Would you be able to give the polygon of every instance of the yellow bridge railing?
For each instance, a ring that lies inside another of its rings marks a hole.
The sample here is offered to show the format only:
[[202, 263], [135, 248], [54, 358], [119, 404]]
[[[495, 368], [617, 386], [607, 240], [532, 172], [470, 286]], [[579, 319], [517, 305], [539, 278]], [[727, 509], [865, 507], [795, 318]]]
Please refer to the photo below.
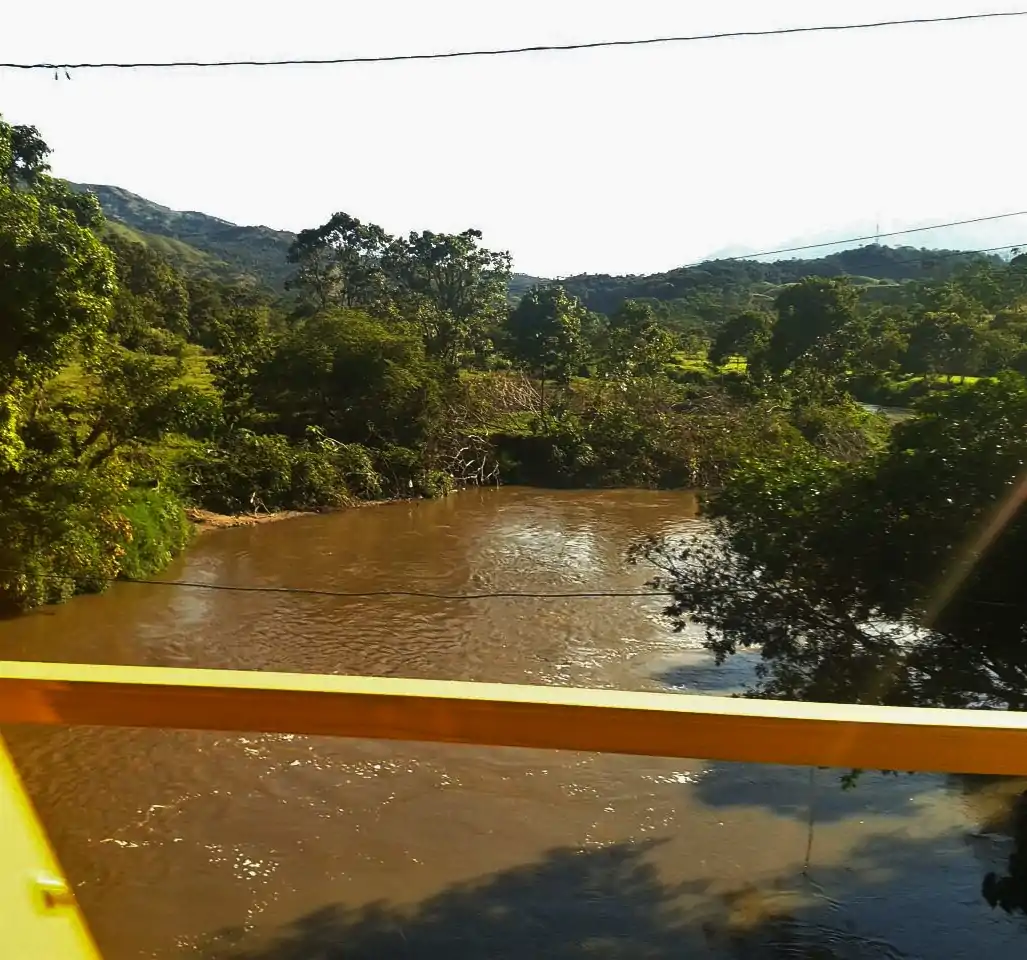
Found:
[[[0, 724], [74, 724], [272, 732], [803, 765], [1027, 776], [1027, 713], [858, 706], [517, 685], [296, 674], [0, 661]], [[11, 763], [0, 741], [0, 939], [12, 960], [79, 960], [98, 956]]]

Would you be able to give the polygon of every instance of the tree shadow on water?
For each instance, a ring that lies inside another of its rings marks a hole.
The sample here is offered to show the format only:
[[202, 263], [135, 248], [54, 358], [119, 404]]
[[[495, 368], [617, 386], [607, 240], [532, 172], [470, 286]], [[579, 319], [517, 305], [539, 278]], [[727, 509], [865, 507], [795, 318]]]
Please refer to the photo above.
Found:
[[218, 960], [356, 960], [393, 957], [415, 957], [430, 960], [470, 960], [474, 958], [545, 958], [551, 960], [672, 956], [688, 933], [675, 903], [679, 890], [662, 884], [653, 865], [642, 859], [655, 844], [625, 844], [597, 849], [556, 848], [541, 861], [500, 872], [481, 881], [457, 884], [409, 909], [377, 902], [359, 908], [337, 905], [322, 908], [298, 920], [272, 943], [209, 954]]
[[756, 763], [711, 762], [696, 782], [688, 787], [690, 793], [705, 805], [715, 808], [734, 808], [757, 807], [780, 817], [806, 821], [810, 816], [810, 804], [815, 823], [828, 823], [875, 815], [908, 816], [917, 814], [917, 796], [940, 789], [945, 783], [944, 776], [925, 774], [887, 774], [876, 771], [861, 772], [850, 789], [845, 788], [844, 778], [852, 772], [846, 769], [818, 768], [811, 774], [810, 768]]
[[662, 668], [653, 678], [673, 691], [691, 694], [729, 695], [741, 692], [756, 679], [755, 667], [759, 657], [754, 654], [737, 654], [723, 664], [716, 664], [711, 654], [692, 650], [692, 660]]
[[410, 908], [382, 902], [356, 907], [340, 904], [319, 908], [274, 934], [257, 930], [256, 939], [237, 939], [233, 931], [220, 931], [203, 955], [210, 960], [368, 960], [382, 958], [541, 960], [650, 960], [703, 957], [725, 960], [898, 960], [905, 957], [975, 957], [982, 951], [994, 960], [1023, 956], [1027, 948], [1027, 929], [1010, 920], [999, 925], [981, 900], [968, 901], [965, 887], [980, 882], [962, 875], [950, 885], [938, 881], [938, 871], [952, 868], [951, 848], [932, 864], [939, 838], [919, 839], [877, 836], [853, 850], [847, 862], [816, 869], [810, 879], [794, 872], [738, 883], [711, 876], [668, 884], [647, 857], [660, 843], [624, 843], [597, 849], [560, 848], [549, 852], [542, 860], [450, 887]]

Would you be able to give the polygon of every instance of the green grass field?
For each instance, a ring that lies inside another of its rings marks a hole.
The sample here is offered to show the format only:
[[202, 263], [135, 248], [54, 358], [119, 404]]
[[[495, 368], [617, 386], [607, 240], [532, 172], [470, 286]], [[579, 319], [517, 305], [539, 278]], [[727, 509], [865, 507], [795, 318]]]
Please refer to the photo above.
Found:
[[[670, 366], [684, 371], [703, 372], [709, 372], [710, 368], [705, 354], [691, 354], [681, 351], [674, 353]], [[719, 367], [719, 372], [744, 372], [747, 368], [747, 363], [744, 357], [732, 357], [724, 364]]]
[[[47, 383], [46, 390], [51, 399], [55, 401], [65, 400], [84, 395], [90, 384], [91, 376], [79, 361], [72, 361], [58, 374]], [[210, 371], [210, 362], [212, 358], [195, 345], [188, 345], [182, 360], [184, 369], [178, 380], [180, 384], [193, 386], [205, 391], [213, 392], [213, 377]]]

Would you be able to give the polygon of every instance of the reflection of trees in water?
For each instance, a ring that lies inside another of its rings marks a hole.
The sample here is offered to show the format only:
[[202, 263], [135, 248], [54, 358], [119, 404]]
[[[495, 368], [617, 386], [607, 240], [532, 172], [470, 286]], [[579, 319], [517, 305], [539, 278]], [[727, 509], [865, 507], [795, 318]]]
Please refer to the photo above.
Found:
[[[890, 835], [873, 837], [853, 850], [846, 863], [815, 870], [812, 882], [794, 873], [740, 883], [711, 878], [669, 883], [647, 858], [658, 844], [619, 844], [599, 849], [556, 849], [540, 860], [493, 874], [481, 880], [455, 884], [411, 908], [380, 902], [356, 908], [341, 904], [319, 908], [279, 931], [265, 931], [253, 942], [242, 931], [220, 930], [202, 954], [211, 960], [368, 960], [393, 957], [426, 960], [524, 960], [629, 960], [701, 956], [736, 960], [896, 960], [907, 955], [887, 939], [894, 934], [915, 939], [917, 956], [963, 956], [979, 947], [995, 959], [1020, 955], [1027, 942], [1017, 931], [976, 924], [968, 931], [967, 912], [955, 917], [927, 888], [913, 891], [909, 900], [902, 886], [920, 877], [939, 840], [953, 840], [952, 836], [913, 839]], [[926, 913], [910, 920], [911, 902]], [[832, 900], [827, 891], [843, 891], [841, 900]]]
[[1013, 850], [1009, 855], [1006, 875], [1000, 875], [995, 872], [988, 872], [982, 885], [982, 895], [993, 908], [998, 906], [1008, 912], [1019, 911], [1027, 914], [1027, 791], [1023, 791], [1014, 799], [1008, 820], [1008, 829], [1013, 841]]
[[948, 782], [962, 793], [970, 815], [980, 826], [973, 838], [972, 848], [990, 866], [994, 864], [995, 840], [1012, 840], [1012, 848], [1003, 873], [989, 870], [982, 881], [982, 896], [992, 908], [1000, 907], [1007, 912], [1027, 913], [1027, 788], [1027, 781], [1023, 778], [970, 775], [952, 775]]

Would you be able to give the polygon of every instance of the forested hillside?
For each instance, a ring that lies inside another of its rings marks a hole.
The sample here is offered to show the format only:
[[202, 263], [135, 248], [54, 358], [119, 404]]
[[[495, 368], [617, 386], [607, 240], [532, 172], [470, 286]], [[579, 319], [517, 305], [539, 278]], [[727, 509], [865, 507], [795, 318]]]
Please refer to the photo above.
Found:
[[930, 250], [911, 247], [889, 247], [874, 244], [818, 258], [761, 261], [741, 259], [715, 260], [658, 274], [637, 276], [580, 275], [561, 280], [561, 284], [595, 312], [610, 313], [626, 300], [641, 300], [657, 305], [664, 319], [682, 331], [697, 330], [706, 335], [718, 330], [732, 314], [747, 307], [769, 305], [780, 286], [808, 277], [849, 277], [862, 288], [879, 287], [866, 295], [879, 301], [895, 300], [898, 292], [892, 288], [909, 281], [945, 281], [973, 263], [998, 262], [999, 257], [948, 250]]
[[[808, 276], [850, 276], [863, 286], [887, 286], [915, 280], [945, 280], [973, 262], [998, 262], [998, 257], [954, 251], [871, 245], [822, 257], [768, 262], [742, 259], [715, 260], [658, 274], [633, 276], [583, 275], [564, 278], [559, 283], [595, 313], [611, 314], [626, 300], [642, 300], [657, 304], [664, 319], [680, 331], [698, 330], [707, 334], [719, 328], [731, 313], [750, 305], [770, 302], [777, 287]], [[95, 193], [112, 230], [147, 244], [187, 274], [259, 284], [281, 294], [292, 272], [286, 257], [296, 234], [260, 226], [239, 226], [202, 213], [174, 211], [116, 186], [72, 184], [73, 189]], [[535, 285], [551, 281], [513, 272], [509, 280], [509, 300], [514, 304]], [[893, 294], [881, 289], [875, 295], [885, 299]]]
[[[245, 277], [276, 290], [282, 290], [289, 273], [285, 258], [289, 247], [295, 238], [294, 234], [261, 226], [240, 226], [203, 213], [175, 211], [116, 186], [89, 184], [70, 184], [73, 190], [95, 194], [107, 219], [124, 225], [138, 232], [152, 246], [187, 270], [199, 269], [224, 277]], [[178, 243], [164, 249], [156, 238], [165, 238]]]

